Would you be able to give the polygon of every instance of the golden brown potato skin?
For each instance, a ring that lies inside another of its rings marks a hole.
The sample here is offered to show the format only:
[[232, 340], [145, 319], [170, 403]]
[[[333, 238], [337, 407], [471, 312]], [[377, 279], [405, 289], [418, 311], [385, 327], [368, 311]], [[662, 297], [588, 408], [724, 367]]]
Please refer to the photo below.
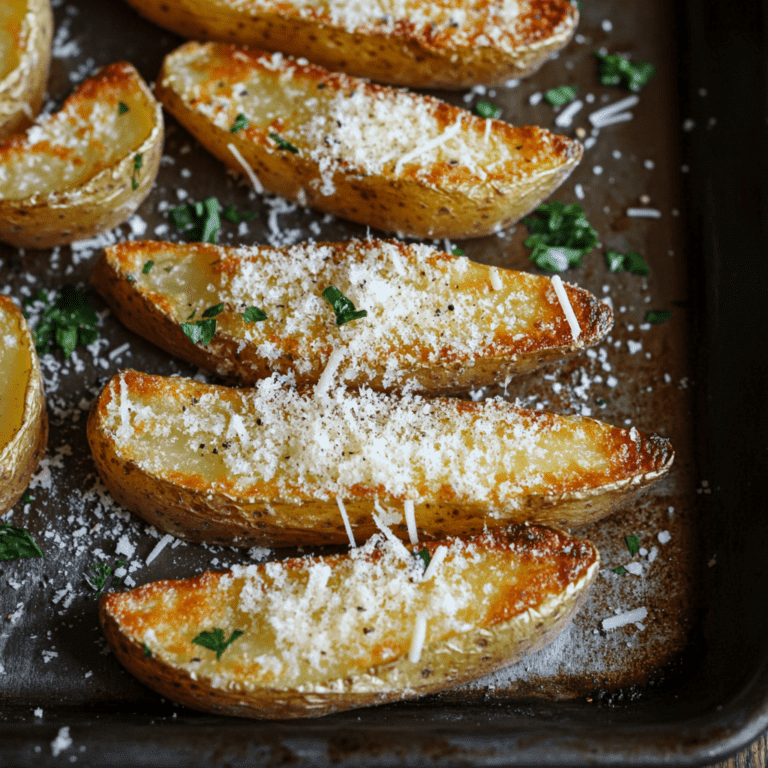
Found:
[[[30, 351], [30, 367], [27, 372], [28, 378], [24, 400], [24, 407], [21, 427], [6, 445], [0, 445], [0, 514], [4, 513], [18, 501], [29, 484], [30, 480], [46, 450], [48, 434], [48, 422], [40, 366], [31, 333], [21, 311], [8, 297], [0, 295], [0, 313], [14, 317], [18, 324], [19, 338]], [[7, 370], [3, 375], [11, 375]]]
[[[444, 690], [507, 667], [548, 644], [565, 628], [586, 598], [599, 566], [599, 554], [592, 544], [553, 529], [521, 526], [475, 539], [483, 546], [502, 548], [512, 542], [528, 541], [547, 560], [535, 576], [509, 568], [516, 578], [506, 597], [506, 608], [499, 606], [494, 616], [449, 640], [425, 645], [417, 663], [409, 661], [407, 647], [397, 659], [360, 670], [350, 658], [350, 673], [341, 679], [323, 681], [321, 685], [303, 685], [302, 689], [260, 686], [244, 677], [229, 687], [218, 686], [208, 675], [194, 675], [162, 658], [163, 649], [147, 656], [138, 634], [158, 621], [172, 621], [178, 634], [173, 651], [188, 644], [190, 657], [198, 655], [200, 649], [183, 639], [207, 628], [196, 623], [198, 615], [213, 611], [212, 600], [232, 600], [231, 593], [222, 594], [218, 587], [227, 574], [207, 572], [190, 580], [155, 582], [127, 593], [107, 595], [100, 600], [99, 616], [102, 629], [118, 661], [145, 684], [166, 698], [203, 711], [246, 718], [283, 719], [323, 716], [335, 712], [408, 699]], [[144, 600], [164, 597], [162, 610], [145, 607]], [[323, 558], [332, 567], [343, 556]], [[439, 543], [423, 544], [433, 555]], [[413, 617], [403, 616], [403, 622], [413, 622]], [[290, 569], [292, 560], [283, 564]]]
[[[517, 158], [483, 178], [464, 165], [441, 161], [430, 164], [427, 170], [413, 162], [396, 174], [394, 161], [380, 172], [364, 173], [346, 158], [331, 169], [333, 192], [326, 194], [319, 182], [324, 172], [311, 154], [313, 146], [299, 147], [299, 154], [279, 149], [269, 136], [292, 124], [291, 114], [282, 115], [267, 125], [252, 123], [248, 128], [232, 133], [229, 127], [241, 110], [235, 89], [255, 73], [277, 91], [283, 86], [271, 67], [272, 54], [217, 44], [187, 43], [166, 57], [154, 90], [164, 107], [211, 153], [241, 175], [244, 170], [229, 148], [231, 143], [253, 170], [264, 189], [311, 208], [385, 231], [413, 237], [462, 239], [493, 234], [517, 222], [553, 193], [580, 161], [584, 150], [580, 142], [535, 126], [518, 127], [493, 119], [493, 133]], [[395, 99], [394, 90], [331, 72], [318, 67], [285, 60], [281, 71], [290, 72], [292, 88], [306, 89], [307, 98], [321, 92], [363, 92], [373, 98]], [[467, 125], [461, 131], [479, 144], [483, 139], [487, 121], [429, 96], [410, 95], [412, 101], [427, 104], [444, 131], [461, 118]], [[231, 117], [226, 128], [214, 124], [207, 111], [213, 98], [228, 101]], [[206, 72], [206, 79], [199, 92], [183, 93], [181, 85], [186, 69]]]
[[[144, 402], [167, 402], [167, 420], [179, 419], [186, 407], [211, 392], [237, 410], [242, 399], [241, 391], [177, 378], [168, 379], [127, 370], [112, 378], [93, 405], [88, 422], [88, 437], [95, 463], [105, 485], [119, 503], [159, 529], [186, 540], [242, 547], [260, 546], [281, 547], [348, 543], [348, 538], [335, 496], [316, 485], [295, 490], [291, 500], [281, 497], [274, 482], [258, 482], [251, 491], [241, 491], [227, 480], [215, 487], [206, 477], [183, 466], [169, 466], [163, 475], [150, 473], [118, 446], [114, 432], [107, 427], [109, 403], [122, 396], [121, 386]], [[488, 528], [526, 522], [572, 528], [592, 522], [610, 514], [618, 506], [629, 501], [669, 471], [675, 455], [669, 442], [655, 434], [611, 428], [587, 417], [572, 421], [554, 414], [532, 412], [531, 420], [544, 428], [586, 432], [611, 463], [608, 470], [570, 474], [550, 473], [545, 488], [527, 492], [516, 504], [486, 499], [475, 501], [459, 500], [451, 486], [427, 495], [425, 479], [412, 490], [417, 497], [428, 497], [415, 505], [415, 519], [424, 540], [438, 540], [446, 536], [474, 536]], [[344, 505], [356, 540], [366, 540], [378, 530], [371, 516], [376, 502], [402, 509], [402, 498], [392, 498], [381, 488], [358, 484], [344, 497]], [[476, 414], [479, 404], [448, 399], [431, 401], [433, 407]], [[393, 525], [394, 534], [408, 540], [406, 524]], [[512, 407], [504, 403], [497, 406], [500, 410]]]
[[[205, 346], [193, 344], [183, 332], [179, 321], [166, 297], [144, 286], [153, 278], [142, 275], [142, 266], [153, 259], [156, 271], [173, 262], [169, 255], [178, 254], [179, 258], [194, 255], [202, 264], [227, 259], [228, 269], [234, 269], [237, 250], [203, 243], [185, 244], [132, 241], [107, 248], [97, 262], [92, 275], [92, 284], [120, 320], [130, 329], [174, 355], [193, 364], [219, 374], [237, 384], [250, 385], [274, 372], [287, 373], [294, 370], [299, 341], [276, 330], [271, 340], [280, 346], [283, 355], [267, 360], [259, 355], [257, 344], [241, 344], [239, 338], [220, 330], [212, 342]], [[527, 334], [523, 340], [511, 332], [499, 332], [497, 344], [491, 349], [485, 348], [468, 357], [446, 352], [438, 364], [430, 363], [429, 349], [418, 349], [424, 361], [419, 367], [408, 367], [402, 379], [384, 378], [388, 360], [379, 359], [378, 368], [370, 373], [361, 371], [357, 378], [344, 381], [351, 387], [368, 386], [378, 391], [398, 392], [404, 383], [417, 384], [415, 391], [430, 396], [454, 394], [508, 380], [511, 376], [526, 373], [553, 361], [566, 359], [586, 347], [597, 343], [611, 330], [612, 310], [587, 291], [567, 284], [566, 291], [581, 328], [581, 335], [576, 343], [560, 306], [551, 305], [538, 296], [550, 289], [548, 278], [498, 269], [499, 280], [519, 291], [530, 291], [541, 307], [538, 333]], [[457, 295], [471, 297], [473, 292], [487, 290], [489, 270], [486, 266], [470, 262], [457, 287]], [[297, 386], [314, 386], [321, 376], [332, 350], [329, 344], [323, 355], [312, 359], [314, 367], [307, 373], [296, 372]], [[356, 263], [348, 256], [346, 243], [317, 243], [318, 248], [329, 247], [336, 250], [336, 261]], [[455, 257], [435, 251], [437, 266], [449, 265]], [[409, 257], [409, 245], [392, 241], [405, 262]], [[357, 241], [361, 253], [376, 246], [376, 241]], [[397, 339], [392, 340], [392, 357], [408, 351], [399, 347]]]
[[290, 3], [262, 2], [239, 8], [229, 0], [177, 0], [165, 3], [154, 0], [127, 0], [137, 11], [155, 23], [187, 38], [246, 45], [305, 58], [326, 68], [389, 84], [425, 88], [466, 88], [477, 84], [500, 85], [510, 79], [523, 77], [537, 70], [551, 54], [563, 47], [571, 39], [578, 22], [578, 10], [568, 0], [520, 0], [521, 12], [512, 29], [503, 28], [504, 45], [487, 40], [480, 44], [484, 29], [478, 29], [470, 33], [469, 39], [453, 40], [452, 28], [437, 29], [432, 24], [398, 20], [393, 24], [362, 25], [350, 30], [332, 21], [317, 7], [303, 19]]
[[[44, 249], [66, 244], [96, 235], [125, 221], [138, 207], [152, 188], [158, 169], [163, 146], [163, 120], [161, 108], [136, 70], [129, 63], [116, 63], [105, 67], [66, 100], [59, 114], [65, 113], [76, 131], [80, 112], [87, 112], [89, 102], [104, 102], [117, 111], [120, 101], [131, 101], [144, 110], [144, 117], [151, 126], [144, 140], [116, 162], [106, 167], [97, 166], [94, 175], [73, 187], [59, 188], [49, 194], [33, 194], [20, 199], [0, 198], [0, 240], [16, 247]], [[37, 151], [29, 145], [28, 134], [18, 134], [0, 143], [0, 166], [21, 153]], [[142, 164], [140, 171], [135, 172], [135, 158], [141, 154]], [[98, 147], [88, 146], [85, 152], [98, 154]], [[126, 117], [134, 118], [130, 111]]]
[[0, 140], [22, 131], [32, 124], [34, 118], [40, 111], [47, 83], [50, 62], [53, 25], [52, 13], [49, 0], [28, 0], [18, 36], [18, 64], [0, 80]]

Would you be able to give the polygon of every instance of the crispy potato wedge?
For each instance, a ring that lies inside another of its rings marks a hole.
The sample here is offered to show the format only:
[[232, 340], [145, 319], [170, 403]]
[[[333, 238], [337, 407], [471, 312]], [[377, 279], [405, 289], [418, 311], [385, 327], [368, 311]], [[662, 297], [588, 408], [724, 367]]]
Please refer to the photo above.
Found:
[[50, 61], [53, 24], [52, 12], [49, 0], [4, 0], [0, 5], [0, 140], [19, 132], [31, 125], [41, 108], [47, 82]]
[[[424, 246], [391, 241], [366, 240], [341, 243], [302, 244], [284, 248], [228, 248], [205, 244], [182, 245], [158, 242], [126, 242], [106, 249], [94, 268], [92, 282], [119, 319], [131, 329], [174, 355], [242, 384], [251, 384], [274, 373], [294, 372], [299, 387], [317, 384], [335, 348], [344, 355], [336, 372], [348, 387], [365, 385], [379, 391], [413, 391], [433, 395], [464, 391], [501, 381], [599, 342], [612, 327], [612, 310], [585, 290], [570, 286], [566, 289], [581, 330], [575, 340], [549, 278], [488, 267]], [[224, 309], [216, 317], [216, 334], [210, 344], [193, 343], [183, 331], [191, 314], [198, 318], [220, 302]], [[336, 327], [336, 314], [321, 293], [332, 284], [368, 316]], [[254, 306], [268, 313], [265, 322], [245, 321], [243, 311]]]
[[[424, 545], [431, 557], [428, 569], [394, 537], [378, 536], [346, 555], [296, 559], [256, 566], [239, 566], [229, 573], [207, 572], [191, 580], [154, 582], [129, 592], [104, 596], [100, 604], [101, 626], [117, 659], [142, 682], [173, 701], [216, 714], [273, 719], [321, 716], [332, 712], [400, 700], [440, 691], [506, 667], [551, 641], [565, 627], [584, 599], [599, 567], [599, 555], [590, 542], [541, 526], [518, 526], [508, 531]], [[220, 632], [221, 643], [205, 641]]]
[[40, 366], [32, 335], [21, 311], [8, 297], [0, 295], [0, 408], [0, 514], [4, 513], [15, 504], [24, 492], [46, 449], [48, 433], [48, 422]]
[[235, 43], [302, 57], [329, 69], [396, 85], [439, 88], [464, 88], [479, 84], [494, 85], [535, 72], [548, 57], [569, 42], [578, 22], [577, 8], [566, 0], [479, 0], [432, 3], [425, 0], [398, 3], [388, 0], [367, 5], [341, 0], [307, 3], [296, 0], [177, 0], [171, 4], [151, 0], [127, 0], [137, 11], [152, 21], [189, 39]]
[[150, 191], [158, 169], [163, 145], [163, 121], [161, 108], [136, 70], [128, 63], [115, 63], [104, 68], [68, 98], [59, 112], [42, 120], [27, 131], [0, 143], [0, 240], [18, 247], [48, 248], [86, 238], [120, 224], [132, 214]]
[[[497, 120], [485, 120], [433, 98], [372, 84], [272, 54], [220, 44], [187, 43], [166, 57], [154, 90], [165, 107], [212, 153], [235, 171], [247, 174], [257, 191], [267, 190], [310, 207], [386, 231], [421, 237], [465, 238], [489, 234], [512, 224], [550, 195], [578, 163], [583, 149], [578, 142], [537, 127], [515, 127]], [[238, 115], [244, 115], [249, 126], [236, 130]]]
[[674, 458], [670, 444], [656, 435], [618, 428], [590, 419], [522, 410], [504, 401], [471, 402], [386, 395], [365, 390], [353, 394], [341, 388], [302, 394], [276, 375], [245, 391], [125, 370], [111, 379], [92, 408], [88, 425], [89, 444], [103, 481], [118, 502], [158, 528], [188, 540], [240, 546], [288, 546], [365, 540], [377, 531], [372, 514], [377, 510], [400, 537], [437, 539], [450, 535], [469, 535], [519, 522], [576, 526], [596, 520], [667, 472]]

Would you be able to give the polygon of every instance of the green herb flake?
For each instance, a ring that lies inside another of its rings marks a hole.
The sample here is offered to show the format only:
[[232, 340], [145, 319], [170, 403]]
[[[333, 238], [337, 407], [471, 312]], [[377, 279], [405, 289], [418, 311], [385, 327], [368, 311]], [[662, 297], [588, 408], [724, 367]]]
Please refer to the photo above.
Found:
[[187, 320], [190, 320], [194, 318], [196, 314], [197, 310], [196, 309], [188, 316]]
[[354, 320], [360, 319], [367, 316], [367, 310], [356, 310], [352, 301], [345, 297], [339, 289], [332, 285], [323, 290], [322, 295], [331, 306], [336, 314], [336, 323], [337, 327]]
[[217, 316], [223, 311], [224, 307], [223, 303], [219, 303], [216, 305], [214, 305], [205, 310], [202, 315], [203, 318], [211, 318]]
[[658, 324], [666, 322], [673, 316], [673, 312], [670, 310], [656, 310], [647, 312], [645, 319], [647, 323]]
[[217, 661], [230, 644], [245, 633], [241, 630], [234, 630], [227, 641], [224, 638], [224, 631], [219, 628], [215, 628], [210, 632], [202, 632], [191, 642], [216, 652]]
[[169, 217], [176, 228], [183, 231], [189, 241], [217, 243], [221, 225], [219, 214], [219, 204], [217, 198], [210, 197], [201, 202], [191, 203], [173, 208], [169, 210]]
[[183, 333], [194, 343], [202, 343], [205, 347], [215, 336], [217, 322], [215, 318], [210, 319], [198, 320], [194, 323], [181, 323], [180, 327]]
[[539, 217], [522, 219], [531, 234], [524, 242], [525, 247], [533, 248], [529, 259], [540, 269], [553, 272], [561, 272], [571, 267], [582, 267], [581, 258], [593, 249], [598, 241], [597, 233], [587, 220], [583, 209], [576, 203], [566, 205], [557, 200], [540, 206], [535, 210]]
[[122, 115], [128, 112], [130, 110], [129, 109], [128, 105], [121, 101], [120, 101], [118, 105], [118, 115]]
[[223, 211], [221, 215], [225, 219], [233, 223], [239, 223], [243, 221], [252, 221], [256, 216], [256, 214], [249, 211], [238, 213], [234, 205], [230, 203]]
[[577, 87], [564, 85], [547, 90], [544, 95], [545, 100], [552, 106], [562, 106], [571, 102], [575, 99], [577, 91]]
[[[100, 596], [106, 587], [113, 573], [120, 568], [126, 566], [126, 561], [122, 560], [116, 560], [114, 567], [105, 561], [100, 562], [96, 564], [91, 564], [90, 569], [95, 572], [92, 574], [86, 574], [85, 579], [88, 584], [95, 592], [91, 595], [95, 600]], [[115, 579], [115, 584], [120, 584], [121, 579]]]
[[424, 564], [425, 572], [431, 560], [431, 557], [428, 549], [426, 547], [420, 551], [414, 552], [414, 556], [421, 559]]
[[134, 160], [134, 172], [131, 180], [132, 182], [132, 189], [135, 190], [138, 188], [138, 183], [136, 179], [136, 175], [139, 170], [143, 167], [143, 155], [140, 153], [135, 155]]
[[69, 358], [77, 345], [85, 346], [98, 339], [98, 317], [90, 304], [84, 291], [79, 291], [70, 285], [63, 287], [58, 298], [50, 303], [42, 313], [41, 318], [34, 331], [36, 351], [41, 355], [51, 351], [52, 345], [58, 345], [64, 353], [65, 357]]
[[134, 276], [129, 274], [130, 275], [127, 275], [126, 279], [128, 283], [132, 283], [135, 282], [135, 278]]
[[606, 253], [606, 261], [610, 271], [613, 273], [625, 271], [638, 275], [646, 276], [650, 274], [650, 268], [641, 255], [636, 251], [625, 254], [609, 249]]
[[31, 558], [44, 558], [44, 553], [34, 541], [29, 533], [26, 529], [13, 526], [9, 524], [0, 524], [0, 561], [17, 560]]
[[142, 271], [143, 274], [149, 274], [151, 270], [154, 265], [154, 261], [152, 260], [148, 260], [144, 265]]
[[145, 642], [143, 645], [144, 658], [149, 658], [153, 655], [151, 650]]
[[286, 150], [297, 154], [299, 150], [297, 148], [277, 134], [272, 133], [268, 135], [277, 143], [278, 147], [282, 150]]
[[626, 574], [626, 569], [622, 566], [618, 566], [620, 567], [613, 568], [612, 571], [618, 575], [622, 575]]
[[606, 401], [602, 398], [598, 397], [595, 401], [598, 406], [603, 407], [606, 405]]
[[454, 256], [460, 257], [465, 255], [465, 254], [464, 250], [458, 247], [454, 247], [451, 252]]
[[244, 114], [240, 113], [237, 116], [233, 124], [230, 129], [230, 132], [235, 133], [243, 129], [248, 128], [249, 124], [248, 120]]
[[22, 495], [21, 499], [22, 503], [27, 504], [33, 502], [35, 499], [34, 495], [33, 497], [28, 491]]
[[242, 314], [243, 320], [248, 323], [266, 320], [268, 316], [266, 312], [255, 306], [245, 308], [247, 309]]
[[634, 92], [638, 91], [649, 82], [656, 72], [655, 66], [647, 62], [641, 62], [633, 63], [628, 59], [617, 54], [602, 54], [594, 51], [599, 63], [599, 78], [602, 85], [607, 86], [616, 86], [621, 85]]
[[479, 101], [474, 108], [477, 115], [483, 118], [499, 118], [501, 114], [501, 109], [496, 105], [491, 102], [485, 101]]
[[628, 550], [631, 556], [634, 556], [639, 551], [640, 547], [640, 542], [639, 537], [633, 535], [629, 535], [625, 537], [625, 542]]

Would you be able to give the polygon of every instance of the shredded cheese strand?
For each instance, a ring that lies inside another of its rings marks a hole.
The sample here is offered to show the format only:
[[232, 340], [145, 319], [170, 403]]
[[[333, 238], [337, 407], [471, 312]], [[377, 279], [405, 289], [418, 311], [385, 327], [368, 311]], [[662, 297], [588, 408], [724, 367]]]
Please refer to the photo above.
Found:
[[431, 557], [430, 562], [423, 575], [422, 581], [427, 581], [434, 577], [443, 561], [447, 555], [448, 549], [446, 546], [440, 545]]
[[356, 543], [346, 510], [343, 502], [340, 496], [337, 496], [336, 499], [339, 510], [341, 514], [349, 541], [351, 547], [356, 548]]
[[401, 156], [397, 162], [394, 169], [394, 174], [399, 175], [404, 164], [424, 153], [443, 144], [458, 134], [461, 128], [461, 116], [458, 116], [456, 121], [453, 125], [446, 129], [438, 136], [430, 140]]
[[558, 275], [554, 275], [551, 279], [555, 292], [567, 319], [574, 340], [578, 340], [580, 333], [580, 327], [577, 319], [561, 279]]
[[419, 662], [426, 638], [427, 620], [425, 613], [420, 612], [416, 617], [408, 658], [410, 662], [415, 664]]
[[324, 395], [327, 391], [344, 355], [343, 350], [336, 348], [331, 354], [318, 382], [315, 387], [314, 392], [315, 396]]
[[418, 544], [418, 536], [415, 518], [415, 513], [414, 502], [410, 500], [404, 500], [404, 510], [409, 537], [411, 544]]
[[620, 100], [594, 112], [589, 115], [589, 120], [595, 128], [606, 118], [611, 117], [624, 110], [632, 107], [639, 103], [639, 96], [633, 95], [621, 100]]
[[235, 158], [240, 164], [248, 177], [255, 192], [260, 194], [264, 192], [263, 186], [253, 170], [242, 155], [231, 142], [227, 146]]

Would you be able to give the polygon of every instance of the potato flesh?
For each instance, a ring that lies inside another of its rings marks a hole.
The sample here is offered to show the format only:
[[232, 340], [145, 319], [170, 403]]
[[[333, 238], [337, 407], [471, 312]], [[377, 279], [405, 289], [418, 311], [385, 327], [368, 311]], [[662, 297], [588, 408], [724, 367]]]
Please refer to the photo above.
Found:
[[[245, 391], [127, 372], [111, 380], [98, 429], [111, 434], [121, 460], [137, 464], [142, 471], [189, 488], [210, 490], [240, 499], [297, 501], [378, 496], [385, 501], [446, 499], [454, 505], [481, 503], [488, 509], [514, 509], [533, 493], [548, 496], [593, 489], [663, 467], [659, 460], [671, 458], [663, 449], [653, 456], [645, 434], [616, 428], [590, 419], [526, 411], [493, 401], [471, 404], [446, 399], [394, 398], [364, 390], [355, 396], [338, 388], [328, 397], [301, 395], [272, 377]], [[401, 514], [399, 502], [392, 509]]]
[[[399, 381], [410, 368], [489, 356], [509, 357], [538, 349], [577, 346], [567, 329], [563, 310], [547, 278], [495, 269], [500, 288], [494, 291], [490, 268], [422, 246], [362, 241], [348, 245], [299, 245], [286, 250], [259, 248], [224, 249], [205, 246], [163, 249], [162, 244], [126, 245], [109, 252], [106, 258], [119, 271], [134, 278], [130, 287], [142, 293], [177, 323], [201, 317], [206, 309], [223, 301], [225, 310], [217, 316], [217, 334], [248, 343], [261, 358], [272, 360], [280, 353], [292, 355], [292, 366], [298, 374], [320, 375], [331, 349], [338, 347], [345, 351], [339, 374], [347, 378], [363, 370], [363, 380], [370, 380], [386, 367], [385, 380]], [[334, 285], [359, 308], [368, 311], [368, 317], [337, 327], [332, 309], [321, 295], [327, 286]], [[569, 287], [584, 339], [593, 344], [608, 328], [594, 328], [593, 306], [580, 290]], [[245, 323], [240, 315], [249, 306], [261, 307], [268, 315], [267, 321]], [[146, 274], [142, 267], [149, 259], [155, 264]], [[220, 370], [227, 373], [227, 360], [221, 360]]]
[[18, 66], [20, 61], [20, 46], [22, 42], [20, 38], [23, 19], [26, 13], [28, 4], [27, 0], [4, 0], [0, 5], [0, 79], [4, 78]]
[[319, 164], [324, 194], [334, 194], [333, 174], [338, 166], [349, 172], [428, 178], [432, 167], [444, 164], [458, 165], [480, 181], [508, 181], [529, 172], [533, 162], [539, 172], [559, 166], [543, 148], [533, 156], [529, 140], [517, 145], [508, 137], [512, 127], [494, 120], [485, 121], [462, 110], [439, 108], [439, 102], [409, 93], [372, 86], [333, 75], [323, 80], [323, 87], [318, 89], [319, 75], [307, 72], [279, 54], [238, 51], [234, 56], [223, 46], [191, 47], [172, 53], [164, 84], [176, 91], [192, 110], [202, 113], [219, 128], [229, 131], [240, 113], [246, 116], [250, 126], [237, 132], [237, 136], [279, 149], [278, 143], [269, 134], [277, 135]]
[[[488, 627], [536, 608], [583, 579], [588, 581], [598, 557], [589, 543], [554, 531], [534, 527], [466, 541], [455, 539], [425, 545], [437, 566], [425, 581], [423, 562], [397, 541], [379, 534], [348, 555], [295, 559], [280, 563], [236, 567], [231, 574], [211, 573], [181, 582], [161, 582], [108, 598], [108, 608], [125, 632], [164, 662], [211, 680], [216, 687], [252, 690], [261, 687], [296, 689], [305, 686], [317, 690], [408, 655], [418, 614], [426, 618], [426, 647], [448, 641], [454, 636]], [[201, 632], [222, 628], [226, 640], [235, 629], [244, 632], [220, 656], [192, 641]]]
[[[88, 83], [85, 92], [81, 90], [68, 100], [60, 111], [29, 129], [26, 133], [0, 144], [0, 200], [20, 200], [33, 196], [43, 198], [59, 191], [68, 190], [82, 185], [101, 171], [113, 165], [145, 141], [153, 129], [154, 109], [147, 109], [147, 96], [137, 88], [126, 89], [103, 83], [94, 88]], [[119, 102], [128, 106], [128, 111], [120, 115]]]
[[26, 342], [23, 330], [18, 319], [11, 314], [0, 311], [0, 375], [0, 454], [21, 427], [24, 413], [26, 391], [30, 378], [33, 364], [30, 350]]

